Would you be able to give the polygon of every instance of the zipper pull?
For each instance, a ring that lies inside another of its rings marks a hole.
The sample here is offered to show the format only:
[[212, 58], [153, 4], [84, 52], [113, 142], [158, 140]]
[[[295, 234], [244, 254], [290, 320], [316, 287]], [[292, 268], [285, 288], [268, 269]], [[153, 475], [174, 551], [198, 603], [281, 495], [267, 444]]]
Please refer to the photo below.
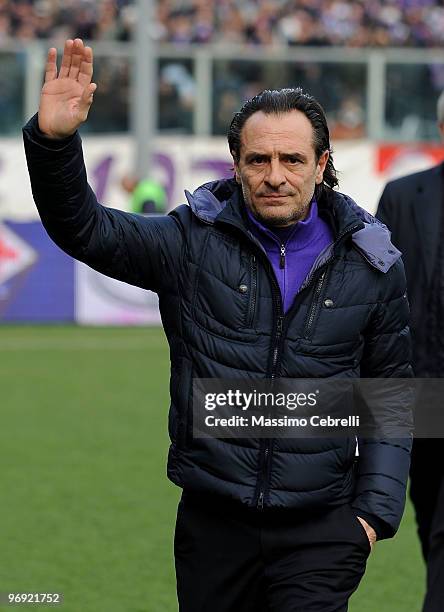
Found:
[[280, 269], [284, 269], [285, 268], [285, 264], [286, 248], [284, 244], [281, 244], [280, 251]]
[[257, 506], [259, 510], [263, 510], [264, 504], [264, 493], [261, 491], [259, 496]]
[[283, 316], [278, 316], [277, 321], [277, 335], [281, 335], [283, 328]]

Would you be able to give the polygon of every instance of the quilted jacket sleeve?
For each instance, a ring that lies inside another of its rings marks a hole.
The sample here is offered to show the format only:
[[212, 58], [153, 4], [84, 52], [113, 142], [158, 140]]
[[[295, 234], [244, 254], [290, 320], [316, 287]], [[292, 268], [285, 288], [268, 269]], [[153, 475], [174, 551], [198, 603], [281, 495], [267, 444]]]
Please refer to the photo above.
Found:
[[106, 275], [131, 284], [158, 292], [177, 274], [182, 244], [181, 227], [173, 215], [149, 218], [104, 207], [98, 203], [96, 196], [87, 181], [80, 136], [77, 132], [72, 136], [62, 140], [52, 140], [45, 137], [39, 130], [36, 114], [23, 129], [24, 143], [33, 196], [44, 227], [54, 242], [68, 254]]
[[[355, 498], [352, 505], [358, 514], [372, 523], [371, 516], [376, 517], [377, 533], [380, 538], [393, 536], [397, 530], [403, 513], [410, 461], [411, 436], [403, 438], [360, 438], [357, 483]], [[406, 283], [402, 261], [398, 260], [389, 272], [383, 276], [379, 295], [367, 328], [364, 353], [361, 365], [361, 378], [411, 378], [413, 374], [410, 364], [411, 356], [410, 337], [408, 324], [409, 310], [406, 294]], [[411, 386], [393, 383], [392, 391], [384, 398], [384, 411], [395, 413], [411, 409], [411, 396], [405, 389]]]

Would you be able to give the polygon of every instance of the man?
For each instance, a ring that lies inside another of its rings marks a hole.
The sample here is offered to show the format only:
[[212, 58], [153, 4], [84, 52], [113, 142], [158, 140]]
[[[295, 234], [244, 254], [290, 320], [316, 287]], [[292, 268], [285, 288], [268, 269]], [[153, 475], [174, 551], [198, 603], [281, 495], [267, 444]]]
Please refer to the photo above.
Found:
[[332, 190], [337, 183], [325, 117], [317, 101], [300, 90], [266, 91], [247, 102], [233, 120], [228, 137], [236, 178], [208, 183], [187, 196], [190, 201], [163, 218], [145, 218], [100, 206], [87, 182], [77, 128], [87, 117], [96, 85], [91, 83], [93, 52], [78, 39], [66, 42], [60, 71], [57, 76], [55, 48], [49, 52], [39, 112], [23, 130], [34, 198], [43, 222], [52, 239], [65, 251], [103, 273], [158, 293], [164, 329], [171, 349], [171, 384], [169, 478], [184, 489], [176, 525], [175, 550], [179, 605], [181, 612], [344, 611], [364, 572], [368, 554], [375, 539], [394, 536], [404, 507], [410, 443], [359, 439], [359, 461], [355, 456], [355, 438], [235, 440], [193, 437], [192, 388], [193, 378], [238, 378], [402, 377], [410, 376], [408, 318], [404, 273], [398, 251], [390, 244], [387, 230], [347, 197]]
[[130, 211], [141, 214], [165, 214], [167, 201], [167, 195], [165, 190], [159, 182], [148, 178], [139, 179], [130, 175], [125, 175], [121, 181], [121, 186], [130, 195]]
[[[420, 378], [444, 378], [444, 162], [429, 169], [389, 182], [384, 190], [379, 203], [377, 217], [392, 230], [393, 243], [403, 252], [412, 315], [413, 365], [416, 376]], [[414, 441], [412, 453], [410, 494], [415, 508], [418, 531], [427, 568], [427, 592], [424, 604], [424, 612], [442, 612], [444, 596], [444, 448], [442, 439], [418, 439]], [[441, 136], [444, 141], [444, 92], [437, 102], [438, 125]], [[423, 395], [420, 405], [423, 409], [434, 399]], [[431, 390], [425, 388], [427, 394]]]

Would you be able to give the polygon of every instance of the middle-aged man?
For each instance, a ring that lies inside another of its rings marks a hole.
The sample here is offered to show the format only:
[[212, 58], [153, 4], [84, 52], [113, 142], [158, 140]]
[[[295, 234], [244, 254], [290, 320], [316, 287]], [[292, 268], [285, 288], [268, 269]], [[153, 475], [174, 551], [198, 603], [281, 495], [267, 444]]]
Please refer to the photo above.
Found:
[[[387, 183], [380, 200], [377, 215], [391, 230], [393, 242], [403, 251], [412, 314], [413, 368], [416, 376], [420, 378], [444, 378], [444, 162], [431, 168]], [[412, 452], [410, 495], [415, 508], [418, 532], [427, 569], [427, 591], [424, 603], [424, 612], [442, 612], [444, 608], [444, 442], [442, 438], [425, 439], [418, 438], [414, 440]], [[424, 386], [424, 393], [418, 401], [418, 406], [436, 406], [436, 393], [430, 384]], [[439, 131], [444, 142], [444, 91], [437, 101], [437, 115]]]
[[228, 136], [236, 177], [205, 184], [188, 197], [189, 205], [182, 205], [163, 218], [146, 218], [100, 206], [87, 182], [78, 127], [87, 117], [96, 85], [92, 83], [92, 51], [78, 39], [66, 42], [61, 67], [57, 74], [55, 48], [49, 51], [39, 111], [24, 128], [24, 140], [33, 193], [42, 221], [52, 239], [66, 252], [111, 277], [157, 292], [171, 356], [171, 384], [169, 478], [184, 490], [178, 513], [175, 541], [178, 598], [181, 612], [344, 611], [364, 572], [368, 554], [375, 539], [391, 537], [396, 532], [403, 511], [410, 450], [410, 441], [358, 439], [360, 457], [356, 458], [356, 438], [237, 440], [192, 437], [192, 378], [233, 378], [410, 377], [408, 312], [403, 265], [385, 227], [360, 208], [350, 198], [332, 190], [337, 184], [324, 112], [315, 99], [298, 89], [265, 91], [246, 103], [233, 119]]

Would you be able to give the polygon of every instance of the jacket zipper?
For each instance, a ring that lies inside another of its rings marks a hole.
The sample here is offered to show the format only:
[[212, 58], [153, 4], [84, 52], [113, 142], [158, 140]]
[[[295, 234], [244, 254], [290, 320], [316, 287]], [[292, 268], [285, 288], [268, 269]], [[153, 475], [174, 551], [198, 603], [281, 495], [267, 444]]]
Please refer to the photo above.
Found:
[[248, 328], [252, 327], [253, 323], [256, 303], [257, 279], [257, 266], [256, 257], [253, 253], [251, 256], [251, 282], [250, 289], [251, 287], [249, 305], [247, 316], [246, 325], [247, 329]]
[[275, 379], [277, 370], [277, 363], [279, 351], [280, 340], [282, 335], [284, 315], [279, 314], [277, 318], [276, 330], [274, 351], [273, 352], [272, 368], [271, 373], [271, 379]]
[[280, 269], [284, 269], [285, 267], [286, 248], [285, 244], [281, 244], [280, 249]]
[[320, 300], [320, 298], [326, 275], [326, 271], [325, 269], [319, 278], [314, 292], [314, 296], [311, 307], [309, 316], [305, 327], [304, 338], [308, 340], [309, 336], [310, 330], [314, 320], [316, 312], [317, 312]]
[[[272, 439], [268, 438], [263, 440], [264, 445], [263, 449], [263, 460], [260, 485], [257, 506], [258, 510], [263, 510], [264, 506], [264, 501], [267, 485], [269, 481], [269, 477], [271, 470], [271, 453]], [[281, 299], [274, 291], [273, 293], [277, 297], [276, 302], [278, 315], [276, 321], [276, 332], [274, 338], [273, 355], [270, 375], [272, 382], [275, 378], [278, 370], [278, 359], [283, 327], [284, 315], [282, 311]]]

